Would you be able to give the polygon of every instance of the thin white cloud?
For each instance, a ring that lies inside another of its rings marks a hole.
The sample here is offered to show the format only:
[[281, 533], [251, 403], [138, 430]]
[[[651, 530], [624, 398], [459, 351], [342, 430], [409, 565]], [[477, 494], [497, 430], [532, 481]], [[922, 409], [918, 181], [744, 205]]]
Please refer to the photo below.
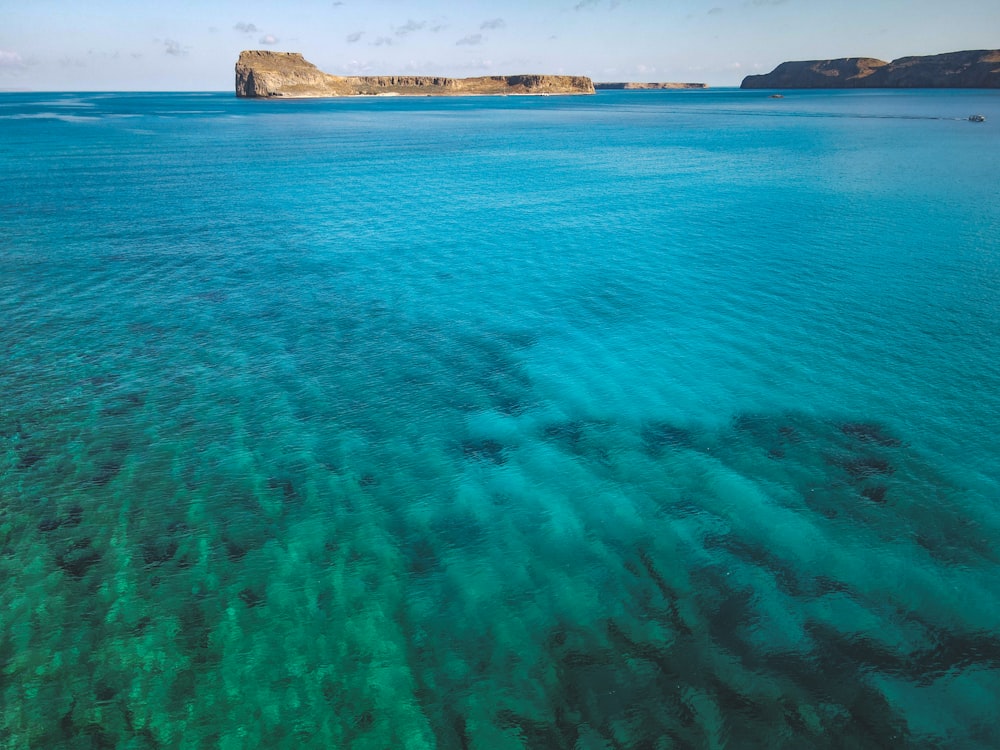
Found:
[[25, 64], [19, 53], [11, 51], [0, 50], [0, 70], [16, 70], [25, 67]]
[[456, 41], [456, 46], [468, 45], [472, 46], [481, 44], [484, 40], [484, 36], [481, 34], [471, 34]]
[[259, 39], [259, 44], [266, 45], [270, 46], [278, 43], [278, 38], [271, 34], [266, 34]]
[[[579, 0], [574, 6], [575, 11], [581, 11], [595, 8], [602, 3], [602, 0]], [[622, 4], [622, 0], [610, 0], [608, 3], [608, 10], [614, 10]]]
[[248, 34], [252, 33], [256, 33], [259, 29], [252, 23], [243, 22], [239, 22], [234, 25], [234, 30], [244, 33]]
[[188, 47], [185, 47], [175, 40], [171, 39], [164, 39], [163, 42], [165, 48], [164, 50], [167, 55], [169, 55], [178, 57], [187, 55]]
[[484, 21], [480, 26], [480, 30], [494, 30], [504, 28], [506, 24], [503, 18], [496, 18]]
[[349, 43], [354, 43], [359, 41], [365, 32], [361, 31], [357, 31], [347, 35], [346, 40]]
[[393, 42], [392, 37], [387, 37], [381, 36], [376, 38], [372, 44], [377, 47], [384, 46], [391, 46]]
[[464, 66], [468, 69], [476, 71], [493, 71], [497, 68], [492, 59], [480, 59], [469, 62]]
[[416, 21], [411, 19], [407, 21], [407, 23], [395, 30], [396, 36], [401, 36], [401, 37], [422, 29], [426, 26], [426, 21]]

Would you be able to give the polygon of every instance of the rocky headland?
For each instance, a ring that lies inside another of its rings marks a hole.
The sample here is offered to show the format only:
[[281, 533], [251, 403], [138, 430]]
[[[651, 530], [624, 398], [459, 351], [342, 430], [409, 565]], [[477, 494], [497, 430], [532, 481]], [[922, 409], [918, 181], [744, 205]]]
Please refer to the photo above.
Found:
[[594, 86], [596, 90], [664, 90], [687, 89], [708, 89], [707, 83], [661, 82], [596, 82]]
[[1000, 50], [973, 50], [923, 56], [904, 57], [888, 62], [873, 58], [860, 57], [780, 63], [770, 74], [747, 76], [742, 82], [741, 89], [757, 89], [912, 88], [1000, 88]]
[[324, 73], [298, 53], [247, 50], [242, 52], [236, 64], [236, 96], [253, 98], [303, 98], [378, 95], [440, 96], [594, 94], [594, 85], [589, 78], [582, 76], [539, 75], [535, 74], [457, 78], [425, 76], [337, 76]]

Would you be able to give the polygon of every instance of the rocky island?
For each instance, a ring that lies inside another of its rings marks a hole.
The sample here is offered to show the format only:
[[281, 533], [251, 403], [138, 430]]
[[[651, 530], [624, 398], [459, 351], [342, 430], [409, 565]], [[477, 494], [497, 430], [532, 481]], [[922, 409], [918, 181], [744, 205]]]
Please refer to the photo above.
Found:
[[236, 64], [236, 96], [252, 98], [305, 98], [376, 95], [442, 96], [594, 94], [594, 85], [589, 78], [582, 76], [539, 75], [535, 74], [457, 78], [422, 76], [336, 76], [322, 72], [299, 53], [248, 50], [242, 51]]
[[1000, 88], [1000, 50], [976, 50], [947, 53], [937, 55], [904, 57], [888, 62], [873, 58], [861, 57], [781, 63], [770, 74], [746, 76], [741, 84], [741, 89], [765, 89], [904, 88]]
[[707, 84], [703, 83], [659, 82], [599, 82], [594, 84], [595, 90], [667, 90], [690, 89], [708, 89]]

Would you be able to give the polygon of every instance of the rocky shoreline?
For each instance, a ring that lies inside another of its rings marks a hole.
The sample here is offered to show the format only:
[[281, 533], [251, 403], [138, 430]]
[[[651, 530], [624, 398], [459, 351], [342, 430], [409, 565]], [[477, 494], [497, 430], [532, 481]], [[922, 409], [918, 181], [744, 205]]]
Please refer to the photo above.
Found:
[[246, 98], [319, 98], [323, 97], [397, 95], [418, 96], [519, 95], [544, 95], [594, 94], [594, 84], [586, 76], [537, 75], [533, 74], [468, 78], [454, 78], [430, 76], [336, 76], [322, 72], [299, 53], [246, 50], [241, 53], [236, 65], [235, 95]]
[[874, 58], [858, 57], [781, 63], [770, 74], [745, 76], [741, 84], [741, 89], [799, 89], [878, 88], [1000, 88], [1000, 50], [975, 50], [946, 53], [936, 55], [905, 57], [888, 62]]
[[596, 82], [594, 86], [596, 90], [672, 90], [695, 89], [705, 89], [709, 88], [707, 84], [703, 83], [669, 82]]

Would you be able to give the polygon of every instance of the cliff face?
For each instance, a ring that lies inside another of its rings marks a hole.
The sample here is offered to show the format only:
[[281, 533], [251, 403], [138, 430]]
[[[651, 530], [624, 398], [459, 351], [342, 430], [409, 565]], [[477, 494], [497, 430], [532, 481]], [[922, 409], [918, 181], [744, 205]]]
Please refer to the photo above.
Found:
[[741, 89], [826, 88], [1000, 88], [1000, 50], [978, 50], [900, 58], [891, 62], [868, 58], [850, 58], [782, 63], [769, 74], [748, 76], [742, 81]]
[[297, 53], [282, 53], [258, 50], [242, 51], [236, 66], [236, 96], [241, 97], [270, 98], [277, 97], [319, 97], [375, 95], [502, 95], [593, 94], [594, 86], [590, 79], [582, 76], [523, 75], [462, 78], [411, 76], [336, 76], [324, 73]]
[[236, 94], [241, 97], [304, 96], [329, 96], [350, 93], [346, 80], [327, 75], [306, 60], [298, 53], [282, 53], [256, 50], [242, 51], [236, 65]]
[[709, 87], [704, 83], [660, 82], [602, 82], [593, 84], [596, 90], [663, 90], [686, 89], [705, 89]]

